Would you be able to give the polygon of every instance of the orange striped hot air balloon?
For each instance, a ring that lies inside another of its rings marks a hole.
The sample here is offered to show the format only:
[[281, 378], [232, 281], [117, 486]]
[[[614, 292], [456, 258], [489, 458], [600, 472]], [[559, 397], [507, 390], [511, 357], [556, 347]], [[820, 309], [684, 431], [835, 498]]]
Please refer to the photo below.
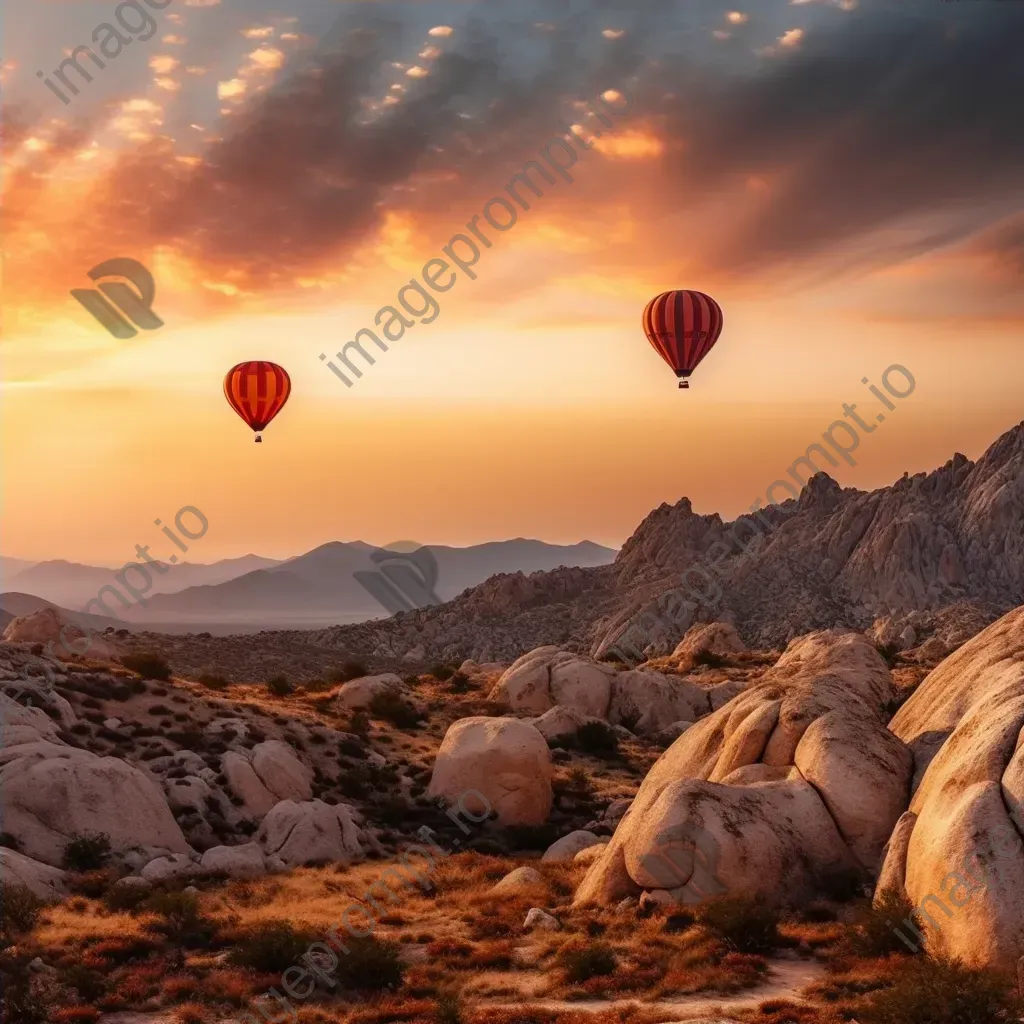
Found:
[[256, 442], [263, 441], [259, 435], [281, 410], [287, 401], [291, 391], [291, 382], [288, 374], [282, 367], [269, 361], [257, 360], [237, 364], [227, 374], [224, 381], [224, 390], [227, 401], [244, 422], [257, 433]]
[[643, 328], [652, 346], [676, 373], [680, 388], [689, 388], [688, 377], [718, 340], [723, 324], [723, 313], [717, 302], [702, 292], [690, 290], [675, 290], [662, 293], [648, 304], [643, 315]]

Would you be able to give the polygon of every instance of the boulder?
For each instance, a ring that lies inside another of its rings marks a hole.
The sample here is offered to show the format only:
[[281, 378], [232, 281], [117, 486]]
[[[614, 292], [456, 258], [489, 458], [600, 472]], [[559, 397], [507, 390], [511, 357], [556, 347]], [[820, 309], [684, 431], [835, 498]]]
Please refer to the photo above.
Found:
[[24, 855], [56, 866], [62, 863], [64, 847], [73, 836], [85, 833], [106, 833], [116, 854], [137, 846], [159, 846], [180, 854], [190, 850], [159, 787], [146, 773], [116, 757], [100, 757], [83, 750], [50, 743], [4, 749], [4, 762], [0, 768], [0, 797], [4, 830], [15, 836]]
[[523, 866], [513, 870], [497, 882], [492, 888], [491, 892], [514, 892], [522, 889], [544, 884], [543, 875], [533, 867]]
[[41, 743], [61, 744], [59, 737], [59, 726], [49, 718], [41, 708], [33, 706], [24, 706], [5, 694], [0, 693], [0, 749], [5, 751], [28, 744]]
[[211, 848], [203, 854], [200, 864], [205, 872], [225, 874], [233, 878], [249, 879], [263, 876], [266, 872], [263, 850], [256, 841], [237, 846], [219, 846]]
[[260, 819], [273, 807], [276, 801], [274, 797], [256, 774], [252, 766], [245, 756], [238, 752], [228, 751], [221, 757], [221, 768], [228, 781], [229, 790], [242, 801], [242, 808], [249, 817]]
[[49, 645], [52, 641], [51, 655], [66, 662], [77, 656], [92, 661], [111, 661], [120, 656], [120, 648], [107, 636], [92, 632], [87, 643], [85, 633], [74, 620], [50, 605], [28, 615], [15, 617], [5, 628], [3, 638], [6, 642]]
[[384, 692], [391, 691], [403, 697], [408, 695], [401, 678], [392, 672], [378, 675], [360, 677], [349, 681], [342, 685], [337, 696], [337, 702], [341, 708], [348, 711], [365, 709], [369, 707], [374, 697]]
[[0, 847], [0, 881], [6, 884], [23, 886], [31, 891], [37, 897], [47, 902], [57, 902], [66, 895], [64, 871], [25, 856], [11, 849]]
[[[470, 717], [456, 721], [447, 731], [437, 755], [428, 791], [430, 798], [443, 797], [453, 803], [472, 790], [482, 793], [502, 824], [538, 825], [546, 820], [552, 805], [552, 763], [548, 746], [543, 736], [530, 724], [511, 718]], [[477, 813], [487, 810], [481, 806]]]
[[524, 921], [524, 930], [529, 931], [535, 930], [552, 931], [560, 930], [561, 926], [558, 920], [550, 914], [539, 908], [531, 908], [528, 912]]
[[576, 830], [558, 840], [549, 847], [542, 857], [541, 861], [566, 861], [573, 860], [576, 854], [590, 847], [603, 845], [610, 841], [608, 837], [597, 837], [593, 833], [582, 830]]
[[820, 631], [793, 641], [779, 661], [759, 682], [686, 730], [660, 758], [645, 779], [627, 816], [619, 823], [607, 853], [594, 863], [576, 894], [576, 902], [618, 903], [624, 897], [664, 888], [675, 902], [703, 899], [725, 889], [794, 902], [813, 896], [831, 872], [876, 869], [885, 842], [904, 807], [911, 773], [910, 753], [885, 728], [883, 707], [894, 698], [888, 670], [872, 643], [853, 631]]
[[182, 779], [164, 779], [164, 787], [169, 805], [172, 810], [186, 811], [190, 810], [204, 816], [207, 809], [207, 800], [213, 796], [213, 790], [205, 781], [195, 776], [188, 776]]
[[690, 721], [679, 721], [671, 724], [655, 733], [653, 739], [662, 744], [666, 745], [670, 745], [694, 723]]
[[289, 866], [330, 862], [349, 864], [365, 858], [369, 843], [367, 834], [361, 827], [363, 817], [353, 808], [345, 803], [331, 806], [318, 799], [301, 803], [289, 800], [278, 803], [265, 817], [255, 838], [267, 856], [276, 857]]
[[582, 714], [576, 710], [559, 705], [550, 709], [538, 718], [526, 720], [536, 728], [547, 741], [552, 742], [574, 735], [582, 725], [589, 721], [601, 721]]
[[1009, 613], [974, 637], [932, 671], [892, 719], [889, 729], [913, 751], [915, 787], [908, 814], [902, 817], [890, 843], [876, 895], [888, 889], [903, 893], [918, 910], [919, 924], [930, 952], [955, 957], [973, 965], [1013, 970], [1024, 944], [1024, 644], [1024, 606]]
[[709, 713], [710, 709], [707, 692], [691, 682], [653, 671], [635, 670], [616, 674], [612, 686], [612, 698], [607, 718], [612, 724], [623, 725], [640, 735], [652, 735], [676, 721], [691, 722]]
[[727, 680], [708, 688], [706, 692], [711, 710], [715, 711], [724, 706], [748, 687], [749, 683], [739, 680]]
[[558, 704], [588, 716], [607, 718], [611, 695], [611, 680], [615, 673], [611, 668], [569, 652], [563, 652], [552, 646], [535, 649], [517, 660], [501, 675], [490, 694], [490, 699], [508, 704], [515, 710], [540, 715]]
[[258, 744], [252, 750], [252, 768], [264, 787], [278, 800], [309, 801], [312, 795], [313, 772], [299, 758], [290, 746], [278, 740], [269, 740]]
[[733, 625], [726, 622], [697, 623], [688, 630], [673, 652], [674, 657], [688, 656], [692, 658], [704, 653], [709, 653], [721, 656], [746, 652], [747, 648]]
[[178, 854], [156, 858], [145, 865], [140, 872], [142, 878], [147, 882], [153, 884], [190, 875], [199, 871], [199, 866], [192, 857]]

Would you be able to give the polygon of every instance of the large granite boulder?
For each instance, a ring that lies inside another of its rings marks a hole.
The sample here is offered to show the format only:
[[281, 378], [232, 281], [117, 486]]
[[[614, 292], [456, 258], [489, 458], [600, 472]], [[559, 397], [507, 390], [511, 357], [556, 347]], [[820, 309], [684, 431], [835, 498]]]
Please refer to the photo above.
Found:
[[[474, 790], [482, 794], [503, 824], [538, 825], [546, 820], [552, 805], [552, 765], [548, 745], [539, 731], [528, 723], [510, 718], [471, 717], [456, 721], [447, 731], [437, 755], [428, 792], [429, 797], [443, 797], [450, 802], [456, 802], [467, 793]], [[471, 814], [482, 814], [487, 808], [474, 796]]]
[[289, 866], [333, 862], [348, 864], [362, 860], [375, 844], [362, 827], [363, 818], [356, 809], [346, 804], [329, 805], [318, 799], [301, 803], [289, 800], [278, 803], [265, 817], [255, 839], [267, 857], [276, 857]]
[[885, 728], [885, 705], [894, 698], [888, 670], [873, 645], [859, 633], [822, 630], [793, 641], [777, 664], [757, 683], [685, 731], [651, 769], [605, 855], [591, 868], [576, 894], [577, 902], [613, 902], [648, 891], [666, 890], [672, 899], [688, 903], [727, 890], [793, 902], [810, 897], [837, 873], [877, 871], [884, 845], [908, 798], [912, 759], [906, 747]]
[[[159, 785], [148, 774], [116, 757], [101, 757], [51, 738], [6, 746], [0, 752], [0, 816], [4, 830], [14, 836], [25, 856], [59, 867], [67, 841], [79, 834], [106, 833], [116, 854], [138, 846], [159, 847], [186, 854], [190, 849], [170, 810]], [[22, 708], [0, 695], [0, 718], [14, 720], [11, 734], [18, 738], [27, 719], [41, 728], [38, 709]]]
[[918, 910], [918, 924], [930, 951], [953, 956], [975, 965], [1013, 968], [1024, 947], [1024, 606], [1000, 618], [936, 667], [894, 717], [889, 728], [914, 752], [916, 785], [910, 808], [893, 834], [876, 894], [889, 889], [904, 893]]

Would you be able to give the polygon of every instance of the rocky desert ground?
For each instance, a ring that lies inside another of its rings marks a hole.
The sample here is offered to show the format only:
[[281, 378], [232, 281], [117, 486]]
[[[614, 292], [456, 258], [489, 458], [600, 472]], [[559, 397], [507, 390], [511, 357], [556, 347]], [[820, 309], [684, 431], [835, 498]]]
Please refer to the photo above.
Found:
[[48, 610], [9, 623], [0, 648], [3, 1021], [7, 1024], [215, 1024], [219, 1022], [518, 1024], [699, 1021], [705, 1024], [990, 1024], [1020, 1020], [1024, 959], [1024, 572], [1019, 524], [1024, 500], [1024, 425], [1004, 437], [975, 465], [959, 456], [940, 469], [865, 495], [814, 476], [749, 563], [725, 571], [724, 600], [672, 621], [652, 616], [640, 665], [618, 662], [610, 646], [727, 528], [717, 517], [696, 517], [687, 503], [654, 511], [610, 567], [496, 577], [442, 606], [358, 626], [234, 637], [106, 631], [80, 656], [46, 653], [66, 623]]

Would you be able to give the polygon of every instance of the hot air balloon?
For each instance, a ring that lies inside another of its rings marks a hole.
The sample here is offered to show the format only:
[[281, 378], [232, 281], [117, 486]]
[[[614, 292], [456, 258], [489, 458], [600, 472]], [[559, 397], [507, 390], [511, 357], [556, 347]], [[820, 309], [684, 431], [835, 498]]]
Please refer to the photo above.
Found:
[[674, 371], [679, 379], [679, 388], [689, 388], [687, 379], [717, 341], [723, 327], [723, 313], [717, 302], [702, 292], [690, 290], [675, 290], [662, 293], [648, 304], [643, 315], [643, 328], [653, 347]]
[[257, 432], [256, 442], [263, 441], [259, 435], [281, 410], [287, 401], [291, 391], [291, 382], [288, 374], [282, 367], [269, 361], [257, 360], [237, 364], [227, 374], [224, 380], [225, 397], [234, 410], [251, 429]]

